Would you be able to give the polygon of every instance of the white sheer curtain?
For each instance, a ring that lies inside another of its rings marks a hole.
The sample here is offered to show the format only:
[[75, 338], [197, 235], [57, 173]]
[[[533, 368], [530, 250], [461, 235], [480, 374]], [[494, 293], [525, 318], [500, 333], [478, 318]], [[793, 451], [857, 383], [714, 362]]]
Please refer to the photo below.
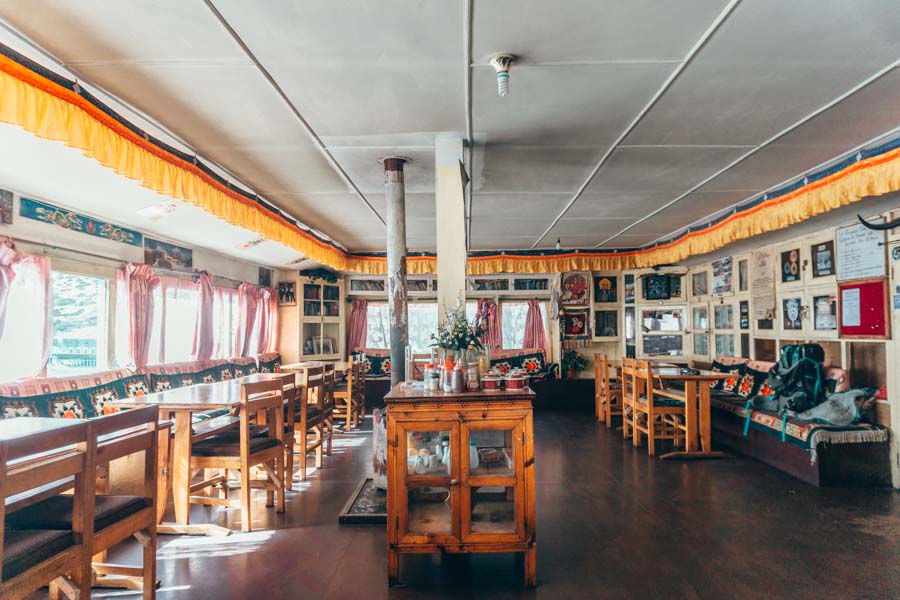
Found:
[[11, 284], [6, 306], [7, 314], [5, 330], [0, 341], [0, 382], [41, 375], [49, 355], [52, 333], [50, 318], [52, 307], [52, 298], [50, 294], [50, 262], [48, 257], [40, 256], [28, 256], [13, 266], [14, 276]]

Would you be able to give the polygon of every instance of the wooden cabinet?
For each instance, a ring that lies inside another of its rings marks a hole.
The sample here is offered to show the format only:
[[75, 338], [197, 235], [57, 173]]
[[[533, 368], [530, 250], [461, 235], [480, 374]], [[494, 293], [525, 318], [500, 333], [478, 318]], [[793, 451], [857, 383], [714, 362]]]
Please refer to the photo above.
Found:
[[405, 553], [440, 553], [515, 552], [525, 554], [525, 585], [532, 588], [536, 584], [535, 561], [534, 457], [532, 410], [533, 392], [468, 392], [460, 394], [403, 390], [399, 385], [387, 395], [389, 584], [396, 585], [399, 580], [399, 555]]
[[280, 334], [279, 350], [285, 363], [309, 360], [338, 360], [344, 355], [344, 317], [343, 312], [346, 308], [343, 280], [332, 283], [311, 280], [305, 277], [294, 277], [297, 299], [295, 304], [280, 306]]

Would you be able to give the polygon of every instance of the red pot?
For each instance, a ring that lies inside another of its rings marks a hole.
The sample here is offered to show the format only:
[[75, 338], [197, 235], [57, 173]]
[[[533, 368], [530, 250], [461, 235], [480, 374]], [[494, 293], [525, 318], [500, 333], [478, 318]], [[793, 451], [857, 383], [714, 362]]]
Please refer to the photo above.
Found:
[[511, 391], [514, 390], [523, 390], [527, 387], [528, 381], [528, 377], [521, 375], [511, 375], [506, 377], [505, 383], [506, 385], [506, 389]]
[[496, 376], [487, 375], [481, 378], [481, 384], [482, 388], [486, 391], [497, 391], [502, 389], [503, 379]]

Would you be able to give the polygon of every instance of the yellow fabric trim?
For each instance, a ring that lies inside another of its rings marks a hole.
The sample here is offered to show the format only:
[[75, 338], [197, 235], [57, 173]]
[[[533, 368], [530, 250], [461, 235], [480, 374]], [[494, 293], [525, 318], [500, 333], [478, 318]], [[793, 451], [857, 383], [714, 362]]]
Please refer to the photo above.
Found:
[[[147, 188], [191, 203], [231, 224], [244, 228], [303, 253], [307, 257], [337, 270], [379, 276], [386, 272], [385, 257], [364, 257], [344, 252], [319, 240], [223, 186], [195, 166], [154, 146], [79, 96], [4, 56], [0, 56], [0, 121], [19, 126], [43, 138], [63, 142], [124, 176], [137, 180]], [[468, 257], [467, 274], [484, 275], [505, 272], [537, 274], [578, 270], [619, 270], [678, 262], [691, 256], [715, 251], [733, 242], [786, 227], [827, 211], [856, 202], [863, 198], [900, 190], [900, 148], [856, 163], [826, 178], [737, 214], [707, 229], [690, 234], [665, 246], [644, 250], [611, 254], [575, 253], [551, 256], [512, 256]], [[408, 257], [408, 272], [415, 275], [436, 273], [436, 257]]]

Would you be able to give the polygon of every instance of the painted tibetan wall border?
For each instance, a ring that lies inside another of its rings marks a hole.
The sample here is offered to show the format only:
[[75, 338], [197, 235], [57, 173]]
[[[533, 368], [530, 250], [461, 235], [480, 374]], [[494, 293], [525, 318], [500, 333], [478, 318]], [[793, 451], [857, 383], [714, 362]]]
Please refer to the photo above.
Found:
[[[197, 160], [149, 136], [71, 81], [49, 71], [11, 49], [0, 45], [0, 122], [17, 125], [45, 139], [56, 140], [79, 149], [102, 164], [162, 194], [187, 201], [228, 222], [294, 249], [311, 259], [338, 270], [367, 274], [385, 274], [386, 260], [383, 254], [350, 253], [302, 228], [297, 221], [261, 203], [257, 196], [238, 190]], [[468, 261], [468, 273], [479, 275], [503, 272], [542, 273], [584, 270], [617, 270], [675, 263], [694, 255], [712, 252], [730, 243], [793, 225], [811, 217], [865, 198], [900, 190], [900, 139], [880, 147], [862, 152], [785, 189], [740, 206], [730, 214], [689, 231], [660, 245], [624, 250], [471, 252]], [[412, 274], [428, 274], [436, 272], [436, 256], [422, 253], [408, 257], [408, 271]]]

